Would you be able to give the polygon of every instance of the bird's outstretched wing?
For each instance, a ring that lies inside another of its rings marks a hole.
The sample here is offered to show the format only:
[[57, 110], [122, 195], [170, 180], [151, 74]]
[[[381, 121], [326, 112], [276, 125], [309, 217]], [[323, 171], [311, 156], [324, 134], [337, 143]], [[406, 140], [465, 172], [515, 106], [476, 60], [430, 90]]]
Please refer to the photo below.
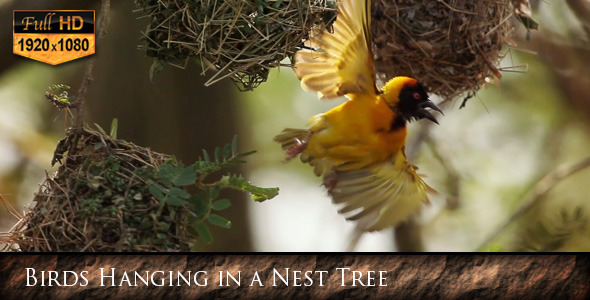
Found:
[[309, 40], [304, 45], [312, 49], [300, 49], [295, 55], [295, 72], [301, 80], [301, 86], [307, 90], [317, 91], [320, 98], [327, 99], [339, 97], [349, 93], [364, 93], [373, 94], [380, 93], [376, 85], [373, 57], [371, 46], [370, 15], [370, 0], [341, 0], [337, 7], [338, 13], [337, 18], [333, 25], [333, 34], [324, 29], [321, 33], [312, 34]]
[[429, 203], [427, 193], [435, 193], [435, 190], [428, 186], [415, 171], [415, 167], [408, 163], [403, 152], [399, 150], [391, 159], [381, 163], [369, 166], [360, 170], [353, 170], [337, 171], [326, 176], [324, 182], [328, 187], [334, 203], [342, 205], [338, 212], [345, 215], [348, 220], [358, 221], [360, 229], [366, 231], [380, 230], [407, 220], [410, 217], [418, 212], [423, 203]]

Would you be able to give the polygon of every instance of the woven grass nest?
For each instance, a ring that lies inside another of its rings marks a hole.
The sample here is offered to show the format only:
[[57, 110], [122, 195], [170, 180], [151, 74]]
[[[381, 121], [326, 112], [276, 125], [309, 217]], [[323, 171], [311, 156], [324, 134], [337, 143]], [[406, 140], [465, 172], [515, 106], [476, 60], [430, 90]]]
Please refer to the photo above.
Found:
[[307, 36], [311, 28], [322, 23], [329, 23], [335, 19], [335, 0], [205, 0], [198, 1], [190, 0], [136, 0], [140, 12], [149, 18], [149, 24], [144, 34], [144, 46], [147, 56], [157, 59], [155, 66], [162, 67], [157, 63], [169, 63], [182, 66], [192, 57], [200, 61], [204, 72], [210, 71], [214, 74], [205, 85], [209, 85], [227, 77], [231, 78], [241, 90], [251, 90], [266, 80], [270, 68], [277, 67], [284, 58], [291, 57]]
[[514, 12], [510, 0], [483, 0], [479, 1], [463, 0], [446, 0], [442, 1], [424, 0], [373, 0], [372, 19], [372, 29], [377, 73], [383, 80], [399, 75], [411, 76], [418, 79], [434, 93], [445, 99], [450, 99], [456, 96], [467, 93], [473, 94], [484, 83], [487, 77], [500, 76], [496, 67], [502, 56], [500, 49], [510, 38], [513, 30], [509, 21]]
[[[329, 26], [334, 18], [336, 0], [227, 0], [223, 1], [205, 0], [201, 1], [179, 0], [136, 0], [142, 12], [151, 20], [144, 35], [146, 54], [157, 61], [182, 65], [191, 57], [199, 59], [205, 71], [214, 71], [208, 85], [229, 76], [243, 90], [251, 90], [266, 79], [270, 68], [276, 67], [283, 58], [290, 57], [303, 45], [302, 41], [308, 37], [308, 32], [315, 26]], [[491, 76], [498, 76], [497, 64], [501, 58], [500, 48], [511, 37], [512, 29], [509, 20], [513, 13], [512, 0], [484, 0], [480, 1], [454, 0], [437, 1], [431, 0], [372, 0], [372, 28], [377, 75], [384, 80], [400, 75], [410, 76], [418, 79], [434, 93], [446, 99], [465, 93], [474, 92]]]
[[67, 148], [72, 151], [65, 143], [75, 144], [76, 154], [68, 155], [55, 176], [47, 176], [34, 198], [34, 205], [3, 239], [6, 251], [74, 251], [190, 251], [192, 241], [183, 225], [183, 214], [182, 207], [175, 208], [162, 204], [149, 193], [146, 181], [158, 182], [157, 170], [159, 165], [171, 161], [172, 157], [91, 131], [86, 131], [81, 135], [70, 134], [58, 147], [57, 153]]

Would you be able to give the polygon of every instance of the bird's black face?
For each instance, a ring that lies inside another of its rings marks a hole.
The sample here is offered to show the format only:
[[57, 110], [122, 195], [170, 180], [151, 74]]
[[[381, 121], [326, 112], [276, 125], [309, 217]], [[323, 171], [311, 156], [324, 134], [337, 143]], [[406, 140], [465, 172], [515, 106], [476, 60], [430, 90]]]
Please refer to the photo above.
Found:
[[430, 108], [439, 112], [442, 114], [442, 110], [429, 99], [425, 89], [419, 82], [415, 85], [406, 85], [400, 90], [399, 101], [397, 107], [400, 117], [407, 121], [418, 120], [424, 118], [438, 124], [438, 123], [434, 116], [425, 108]]

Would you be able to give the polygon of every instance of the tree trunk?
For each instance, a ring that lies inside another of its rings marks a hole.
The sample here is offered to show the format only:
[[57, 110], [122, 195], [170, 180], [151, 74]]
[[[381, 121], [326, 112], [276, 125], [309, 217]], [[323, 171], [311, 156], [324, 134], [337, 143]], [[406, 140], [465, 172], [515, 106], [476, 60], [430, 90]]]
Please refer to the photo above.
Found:
[[[151, 60], [141, 51], [137, 50], [141, 33], [145, 26], [132, 11], [135, 7], [133, 1], [112, 1], [111, 22], [105, 39], [97, 47], [94, 83], [90, 86], [87, 98], [86, 124], [98, 123], [107, 131], [113, 118], [119, 118], [118, 137], [152, 149], [156, 151], [174, 155], [186, 164], [192, 164], [205, 149], [211, 151], [217, 146], [230, 142], [237, 131], [237, 112], [234, 99], [235, 89], [229, 82], [225, 81], [208, 88], [204, 87], [205, 78], [200, 75], [200, 67], [191, 62], [185, 71], [171, 66], [166, 66], [164, 70], [154, 76], [154, 82], [150, 82], [149, 71]], [[223, 216], [232, 221], [232, 228], [228, 230], [210, 226], [215, 242], [205, 247], [201, 242], [196, 250], [217, 251], [252, 251], [246, 195], [229, 193], [224, 196], [232, 200], [232, 206], [223, 212]]]

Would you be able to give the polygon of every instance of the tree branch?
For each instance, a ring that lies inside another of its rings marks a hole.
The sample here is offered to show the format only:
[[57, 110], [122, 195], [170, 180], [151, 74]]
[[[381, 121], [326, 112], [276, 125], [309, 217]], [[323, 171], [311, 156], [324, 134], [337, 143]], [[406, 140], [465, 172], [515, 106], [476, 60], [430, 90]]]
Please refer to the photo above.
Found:
[[524, 204], [503, 224], [485, 239], [477, 249], [481, 251], [493, 240], [501, 233], [512, 223], [519, 218], [537, 204], [541, 203], [552, 189], [560, 182], [570, 176], [586, 168], [590, 167], [590, 156], [573, 165], [562, 164], [539, 180], [534, 186], [525, 193]]
[[395, 227], [395, 239], [398, 252], [420, 252], [424, 251], [424, 247], [422, 239], [421, 226], [417, 222], [411, 219], [403, 223], [399, 224]]
[[[76, 117], [74, 125], [74, 128], [79, 131], [83, 130], [84, 115], [84, 111], [85, 99], [88, 87], [92, 83], [93, 79], [94, 64], [95, 60], [93, 56], [89, 60], [86, 67], [81, 85], [78, 91], [78, 94], [76, 100]], [[96, 44], [98, 45], [100, 41], [105, 36], [109, 21], [110, 0], [102, 0], [100, 15], [100, 18], [98, 22], [98, 26], [97, 39]]]
[[450, 157], [447, 155], [443, 155], [443, 154], [437, 142], [429, 136], [425, 140], [426, 145], [431, 149], [433, 158], [437, 160], [442, 168], [446, 176], [445, 183], [447, 187], [446, 204], [447, 209], [451, 210], [455, 210], [460, 206], [461, 200], [461, 192], [462, 176], [460, 172], [453, 166], [447, 157]]

